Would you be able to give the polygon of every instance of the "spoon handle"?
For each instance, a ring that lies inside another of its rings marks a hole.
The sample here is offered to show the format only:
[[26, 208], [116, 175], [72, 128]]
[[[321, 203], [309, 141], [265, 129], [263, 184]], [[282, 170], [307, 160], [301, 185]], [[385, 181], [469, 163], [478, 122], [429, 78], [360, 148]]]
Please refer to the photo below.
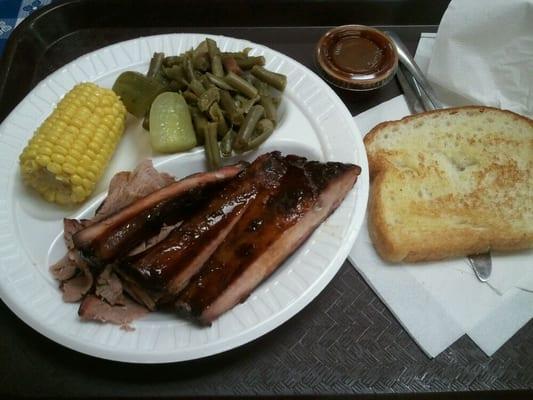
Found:
[[386, 32], [392, 39], [395, 45], [400, 61], [414, 78], [420, 89], [424, 91], [428, 98], [431, 105], [432, 109], [444, 108], [444, 106], [437, 98], [430, 83], [429, 83], [411, 55], [409, 51], [395, 32]]

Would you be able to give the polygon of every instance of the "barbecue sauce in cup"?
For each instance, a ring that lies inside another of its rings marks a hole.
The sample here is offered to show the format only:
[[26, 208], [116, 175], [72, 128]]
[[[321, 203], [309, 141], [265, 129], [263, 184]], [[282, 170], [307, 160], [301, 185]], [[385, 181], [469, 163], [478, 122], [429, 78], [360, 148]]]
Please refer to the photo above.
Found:
[[398, 63], [398, 57], [393, 42], [386, 34], [376, 29], [360, 25], [345, 25], [330, 30], [320, 39], [316, 48], [316, 60], [323, 77], [332, 84], [345, 89], [357, 91], [364, 91], [378, 88], [389, 82], [393, 77], [396, 71]]

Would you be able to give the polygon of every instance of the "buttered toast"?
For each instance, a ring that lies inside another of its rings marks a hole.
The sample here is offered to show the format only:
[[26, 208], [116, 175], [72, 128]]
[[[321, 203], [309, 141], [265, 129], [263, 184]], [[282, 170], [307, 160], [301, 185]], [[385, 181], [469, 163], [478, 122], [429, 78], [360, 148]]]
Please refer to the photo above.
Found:
[[382, 258], [391, 262], [433, 260], [484, 252], [489, 250], [510, 251], [533, 247], [533, 120], [511, 112], [488, 107], [469, 106], [428, 112], [406, 117], [402, 120], [382, 123], [371, 130], [364, 139], [369, 161], [372, 182], [369, 209], [369, 232], [375, 247]]

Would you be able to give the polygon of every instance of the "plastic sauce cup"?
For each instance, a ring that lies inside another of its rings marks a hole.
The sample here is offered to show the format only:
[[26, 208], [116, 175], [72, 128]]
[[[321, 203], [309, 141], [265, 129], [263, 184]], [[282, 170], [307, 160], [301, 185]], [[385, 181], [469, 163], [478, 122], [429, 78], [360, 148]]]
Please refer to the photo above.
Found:
[[398, 56], [392, 40], [384, 33], [374, 28], [361, 25], [344, 25], [332, 29], [322, 36], [316, 47], [316, 61], [323, 77], [330, 83], [341, 88], [356, 91], [366, 91], [376, 89], [385, 85], [394, 77], [398, 64]]

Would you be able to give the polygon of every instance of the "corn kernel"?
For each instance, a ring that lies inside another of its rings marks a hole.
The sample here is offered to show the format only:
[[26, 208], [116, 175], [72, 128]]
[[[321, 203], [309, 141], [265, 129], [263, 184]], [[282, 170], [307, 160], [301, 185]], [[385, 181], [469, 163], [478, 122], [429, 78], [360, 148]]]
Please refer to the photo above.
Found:
[[78, 175], [72, 175], [70, 179], [71, 183], [75, 186], [81, 186], [82, 184], [82, 178]]
[[94, 174], [96, 176], [98, 176], [100, 172], [100, 171], [98, 167], [95, 163], [91, 163], [88, 167], [88, 170]]
[[82, 142], [75, 142], [72, 146], [69, 152], [70, 154], [78, 160], [81, 156], [81, 154], [85, 151], [86, 147]]
[[88, 170], [85, 171], [85, 176], [92, 182], [96, 182], [97, 178], [97, 177], [92, 171]]
[[38, 164], [44, 167], [50, 162], [50, 157], [49, 157], [45, 155], [40, 155], [36, 157], [36, 160]]
[[89, 146], [89, 149], [94, 151], [97, 152], [99, 150], [100, 146], [99, 147], [99, 142], [93, 141], [91, 141], [88, 146]]
[[79, 177], [84, 177], [85, 175], [85, 168], [83, 166], [79, 166], [75, 168], [75, 171], [76, 175], [81, 176]]
[[68, 174], [70, 175], [74, 174], [76, 169], [75, 168], [73, 164], [69, 163], [65, 163], [64, 165], [63, 163], [63, 171]]
[[54, 152], [63, 156], [67, 156], [69, 153], [70, 144], [64, 142], [63, 144], [59, 144], [54, 147]]
[[52, 156], [52, 149], [48, 146], [43, 146], [41, 149], [40, 153], [47, 156]]
[[72, 190], [74, 195], [80, 198], [86, 197], [85, 196], [86, 190], [80, 185], [76, 185], [78, 186], [74, 186]]
[[91, 191], [93, 187], [93, 182], [92, 182], [88, 179], [83, 179], [83, 186], [87, 191]]
[[54, 153], [51, 157], [51, 158], [53, 162], [58, 164], [59, 165], [63, 164], [63, 163], [65, 160], [64, 156], [58, 153]]
[[[80, 131], [79, 131], [78, 127], [73, 125], [69, 125], [67, 129], [67, 132], [70, 134], [74, 135], [78, 135]], [[73, 123], [76, 121], [72, 120], [71, 123]]]
[[79, 158], [75, 157], [75, 152], [74, 152], [71, 150], [68, 155], [65, 156], [65, 163], [68, 163], [73, 165], [73, 166], [77, 165], [78, 161], [78, 159]]
[[93, 160], [97, 157], [98, 151], [94, 151], [94, 150], [90, 148], [86, 148], [85, 153], [86, 156], [89, 157], [89, 160]]
[[53, 174], [60, 174], [62, 171], [62, 169], [60, 165], [56, 163], [52, 162], [50, 162], [46, 167], [48, 171], [52, 173]]

